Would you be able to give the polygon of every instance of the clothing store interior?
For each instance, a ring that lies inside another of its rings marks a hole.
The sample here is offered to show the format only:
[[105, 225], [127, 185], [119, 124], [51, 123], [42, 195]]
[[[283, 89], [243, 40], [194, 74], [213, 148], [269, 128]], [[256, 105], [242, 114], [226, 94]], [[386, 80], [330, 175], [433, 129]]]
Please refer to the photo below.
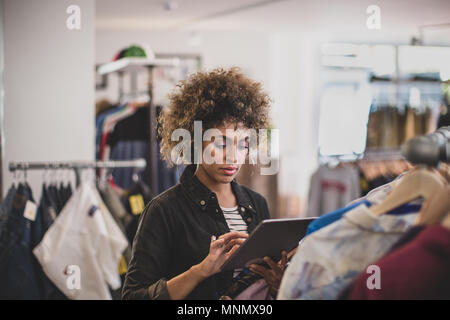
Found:
[[0, 300], [128, 300], [133, 299], [200, 300], [395, 300], [450, 299], [450, 96], [450, 0], [313, 0], [0, 0]]

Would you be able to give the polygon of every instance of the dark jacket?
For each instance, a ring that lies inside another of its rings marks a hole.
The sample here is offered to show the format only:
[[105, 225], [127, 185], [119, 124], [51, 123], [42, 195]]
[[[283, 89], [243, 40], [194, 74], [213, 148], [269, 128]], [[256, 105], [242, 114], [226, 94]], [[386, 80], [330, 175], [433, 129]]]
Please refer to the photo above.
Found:
[[[162, 193], [151, 200], [142, 214], [137, 232], [133, 242], [132, 257], [126, 277], [122, 294], [123, 299], [170, 299], [167, 289], [166, 281], [186, 271], [192, 266], [201, 262], [208, 254], [212, 235], [219, 236], [230, 231], [220, 207], [216, 195], [200, 182], [194, 174], [196, 165], [188, 165], [184, 171], [178, 184]], [[249, 234], [262, 220], [270, 218], [267, 203], [264, 197], [233, 180], [231, 184], [233, 192], [236, 197], [239, 211], [247, 224]], [[218, 299], [221, 295], [231, 284], [233, 271], [219, 273], [203, 281], [185, 299]]]

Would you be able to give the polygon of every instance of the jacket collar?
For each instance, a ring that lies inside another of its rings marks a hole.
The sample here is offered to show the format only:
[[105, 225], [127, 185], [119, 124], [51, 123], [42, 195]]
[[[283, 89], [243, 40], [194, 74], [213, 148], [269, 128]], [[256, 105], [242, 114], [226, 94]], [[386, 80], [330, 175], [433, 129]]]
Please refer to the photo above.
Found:
[[[180, 178], [180, 182], [187, 192], [193, 201], [204, 210], [209, 206], [214, 204], [218, 206], [218, 203], [216, 194], [204, 185], [194, 174], [197, 166], [195, 164], [191, 164], [186, 167], [183, 172]], [[250, 199], [247, 193], [241, 185], [233, 178], [231, 185], [234, 194], [235, 194], [238, 207], [242, 207], [246, 208], [250, 212], [255, 212], [255, 208], [254, 208]]]

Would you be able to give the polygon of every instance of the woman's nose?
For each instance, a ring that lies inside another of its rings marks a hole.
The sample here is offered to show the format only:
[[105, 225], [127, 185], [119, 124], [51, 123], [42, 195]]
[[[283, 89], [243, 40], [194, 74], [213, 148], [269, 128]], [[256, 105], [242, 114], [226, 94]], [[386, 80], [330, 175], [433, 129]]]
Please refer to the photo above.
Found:
[[232, 164], [237, 163], [238, 159], [237, 158], [237, 146], [235, 145], [231, 145], [233, 146], [228, 146], [226, 147], [225, 160], [228, 165], [228, 163]]

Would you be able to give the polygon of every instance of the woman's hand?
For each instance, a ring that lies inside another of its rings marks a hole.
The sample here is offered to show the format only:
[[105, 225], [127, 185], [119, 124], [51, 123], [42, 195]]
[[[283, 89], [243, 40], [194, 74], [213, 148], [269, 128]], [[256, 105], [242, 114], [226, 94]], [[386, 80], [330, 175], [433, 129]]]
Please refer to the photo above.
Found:
[[210, 249], [208, 256], [198, 265], [198, 270], [203, 278], [207, 278], [221, 271], [221, 267], [224, 263], [239, 247], [248, 237], [247, 234], [234, 231], [224, 234], [217, 239], [213, 236], [211, 240]]
[[168, 292], [171, 299], [177, 300], [186, 298], [199, 283], [209, 277], [221, 271], [220, 269], [223, 264], [240, 245], [248, 238], [247, 234], [236, 232], [231, 232], [221, 236], [216, 240], [214, 236], [211, 240], [209, 255], [200, 263], [191, 267], [189, 270], [171, 279], [166, 283]]
[[270, 269], [264, 267], [260, 265], [254, 264], [250, 265], [250, 271], [251, 271], [262, 276], [270, 287], [270, 292], [271, 296], [275, 298], [277, 294], [288, 260], [288, 256], [286, 251], [282, 251], [282, 257], [280, 261], [276, 263], [269, 257], [264, 257], [263, 261], [264, 260], [270, 268]]

